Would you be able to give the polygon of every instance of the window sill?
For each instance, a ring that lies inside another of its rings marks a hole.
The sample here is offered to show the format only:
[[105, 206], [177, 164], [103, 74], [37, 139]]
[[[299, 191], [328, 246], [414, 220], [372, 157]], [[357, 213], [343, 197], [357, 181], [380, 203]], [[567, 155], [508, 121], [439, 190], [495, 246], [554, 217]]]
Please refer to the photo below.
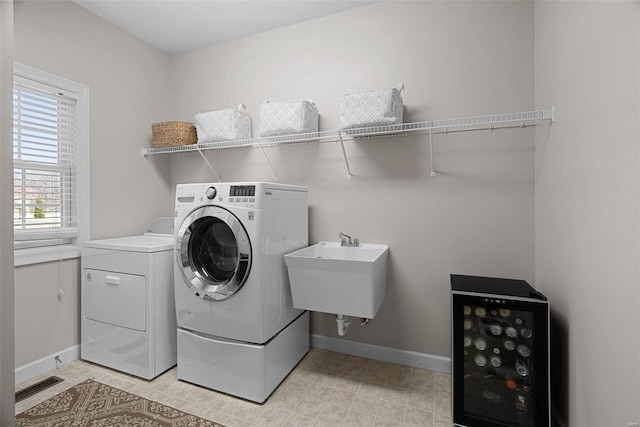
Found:
[[33, 264], [55, 261], [80, 257], [80, 250], [78, 246], [70, 245], [66, 246], [41, 248], [21, 249], [14, 251], [14, 265], [15, 267]]

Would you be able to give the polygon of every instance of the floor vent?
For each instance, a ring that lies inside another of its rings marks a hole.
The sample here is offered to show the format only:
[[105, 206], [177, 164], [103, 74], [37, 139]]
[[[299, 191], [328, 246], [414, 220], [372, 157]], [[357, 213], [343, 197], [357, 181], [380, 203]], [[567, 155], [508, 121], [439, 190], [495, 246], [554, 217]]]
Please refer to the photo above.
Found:
[[54, 376], [45, 379], [39, 382], [25, 388], [15, 393], [15, 401], [16, 403], [28, 398], [60, 382], [65, 381], [62, 379]]

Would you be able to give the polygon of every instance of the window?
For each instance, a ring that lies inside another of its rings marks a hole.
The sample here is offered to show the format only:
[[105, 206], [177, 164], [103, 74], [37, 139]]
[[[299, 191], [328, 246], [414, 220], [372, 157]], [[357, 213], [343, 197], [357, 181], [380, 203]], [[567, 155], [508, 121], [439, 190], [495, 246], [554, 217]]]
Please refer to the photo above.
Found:
[[86, 239], [88, 232], [88, 176], [87, 172], [88, 146], [88, 120], [87, 108], [88, 90], [85, 86], [15, 63], [14, 70], [13, 109], [14, 244], [16, 265], [20, 265], [79, 256], [79, 242]]

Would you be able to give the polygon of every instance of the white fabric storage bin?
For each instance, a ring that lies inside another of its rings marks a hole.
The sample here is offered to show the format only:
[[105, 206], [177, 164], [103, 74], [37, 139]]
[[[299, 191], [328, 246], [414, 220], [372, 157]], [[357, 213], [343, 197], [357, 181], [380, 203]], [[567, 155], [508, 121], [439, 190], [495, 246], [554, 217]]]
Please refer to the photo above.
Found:
[[227, 109], [209, 112], [199, 113], [195, 115], [198, 143], [203, 143], [220, 141], [250, 139], [251, 137], [251, 119], [245, 112], [245, 106], [240, 104], [237, 110], [231, 109]]
[[396, 88], [392, 88], [376, 90], [348, 93], [341, 95], [340, 100], [340, 128], [344, 130], [357, 128], [401, 124], [403, 119], [403, 104], [404, 86], [402, 83]]
[[260, 136], [264, 137], [293, 134], [298, 134], [318, 132], [318, 111], [316, 105], [310, 100], [296, 100], [292, 101], [278, 101], [274, 102], [266, 101], [261, 104], [260, 115]]

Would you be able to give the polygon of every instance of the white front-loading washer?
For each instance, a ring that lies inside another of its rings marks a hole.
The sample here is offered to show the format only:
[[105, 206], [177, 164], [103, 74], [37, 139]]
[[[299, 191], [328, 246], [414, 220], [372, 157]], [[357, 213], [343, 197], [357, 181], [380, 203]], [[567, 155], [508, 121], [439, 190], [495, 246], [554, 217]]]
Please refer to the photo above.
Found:
[[254, 401], [263, 402], [309, 349], [309, 327], [308, 312], [294, 308], [283, 255], [308, 245], [308, 197], [306, 187], [260, 182], [179, 184], [176, 190], [175, 251], [175, 295], [178, 332], [178, 378]]
[[176, 323], [173, 278], [173, 249], [174, 237], [173, 230], [174, 218], [162, 218], [151, 223], [145, 235], [89, 241], [84, 242], [81, 255], [82, 273], [81, 302], [81, 358], [114, 369], [147, 379], [152, 379], [175, 365], [177, 360], [176, 341]]

